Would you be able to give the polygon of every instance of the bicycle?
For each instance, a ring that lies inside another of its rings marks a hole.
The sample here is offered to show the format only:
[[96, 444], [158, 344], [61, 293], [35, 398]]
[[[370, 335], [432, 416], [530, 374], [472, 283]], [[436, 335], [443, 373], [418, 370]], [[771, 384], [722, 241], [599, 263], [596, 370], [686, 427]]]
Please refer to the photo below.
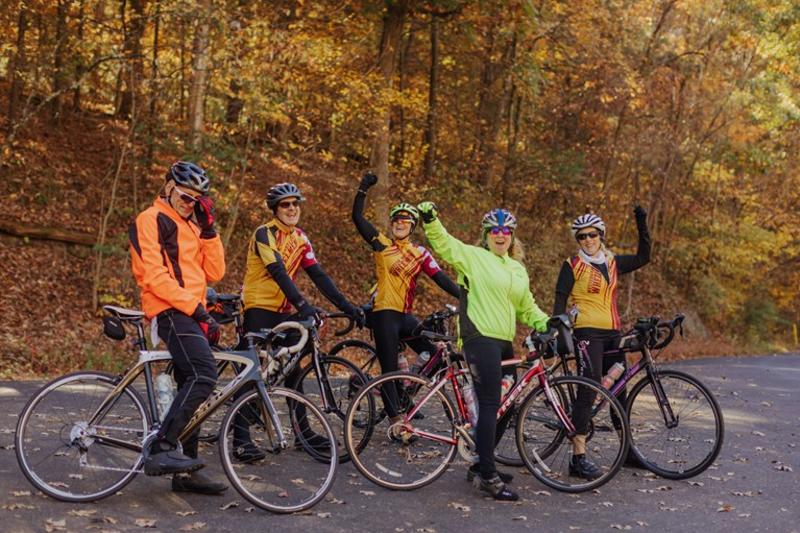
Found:
[[[331, 356], [338, 356], [357, 363], [365, 376], [369, 379], [380, 374], [380, 365], [374, 345], [360, 339], [345, 339], [334, 345], [328, 352]], [[420, 337], [422, 331], [429, 331], [446, 335], [450, 334], [453, 328], [450, 323], [450, 319], [458, 314], [457, 308], [447, 303], [444, 308], [430, 314], [422, 320], [414, 336], [399, 340], [398, 354], [402, 354], [408, 346], [408, 341]], [[420, 370], [421, 375], [430, 376], [440, 369], [441, 358], [437, 358], [435, 352]], [[371, 305], [361, 306], [367, 314], [371, 311]], [[334, 333], [338, 336], [346, 334], [349, 330]], [[372, 329], [367, 325], [367, 326], [372, 335]]]
[[[724, 421], [722, 412], [713, 394], [700, 380], [686, 373], [670, 369], [659, 369], [652, 351], [665, 349], [674, 338], [676, 329], [682, 333], [683, 314], [677, 314], [672, 320], [662, 321], [658, 317], [640, 318], [631, 329], [622, 335], [618, 348], [604, 352], [604, 356], [618, 356], [638, 353], [640, 357], [630, 358], [625, 371], [610, 388], [611, 393], [618, 397], [640, 372], [645, 372], [644, 376], [632, 385], [625, 405], [631, 430], [631, 450], [638, 461], [651, 472], [669, 479], [687, 479], [705, 471], [715, 460], [721, 449], [724, 437]], [[578, 352], [582, 357], [576, 358], [575, 369], [580, 373], [585, 372], [588, 359], [585, 346], [578, 342]], [[562, 359], [562, 371], [567, 374], [573, 372], [566, 360]]]
[[[266, 367], [265, 378], [270, 386], [285, 385], [302, 393], [320, 407], [335, 427], [336, 435], [343, 435], [342, 423], [353, 392], [365, 384], [367, 379], [358, 366], [346, 359], [321, 352], [321, 332], [325, 327], [325, 320], [343, 318], [348, 320], [347, 326], [333, 333], [338, 336], [344, 335], [351, 331], [355, 325], [352, 317], [343, 313], [322, 314], [320, 322], [307, 329], [308, 334], [303, 341], [290, 348], [279, 346], [293, 337], [297, 339], [301, 332], [297, 321], [287, 321], [271, 329], [276, 339], [276, 345], [269, 351], [260, 352]], [[237, 342], [228, 349], [235, 349], [244, 333], [240, 296], [233, 294], [219, 294], [210, 289], [207, 294], [208, 306], [218, 309], [220, 305], [224, 305], [223, 309], [212, 315], [221, 319], [221, 324], [233, 322]], [[286, 379], [301, 363], [306, 356], [310, 356], [310, 362], [300, 370], [295, 383], [287, 384]], [[211, 443], [217, 439], [216, 422], [201, 435], [200, 439]], [[338, 460], [343, 463], [349, 460], [349, 454], [345, 452], [340, 441]], [[218, 366], [218, 374], [222, 375], [230, 362], [222, 361]], [[317, 447], [317, 452], [325, 461], [328, 457], [324, 447]]]
[[[467, 462], [475, 460], [475, 444], [472, 436], [462, 389], [471, 383], [471, 377], [462, 357], [451, 348], [455, 337], [423, 331], [427, 338], [445, 343], [445, 367], [431, 379], [416, 373], [394, 372], [376, 378], [359, 391], [351, 403], [345, 423], [345, 444], [357, 469], [372, 482], [391, 490], [412, 490], [429, 484], [443, 474], [458, 452]], [[589, 379], [576, 376], [553, 377], [545, 368], [536, 345], [552, 343], [559, 333], [555, 328], [546, 334], [530, 334], [527, 339], [529, 367], [521, 378], [502, 398], [498, 418], [501, 424], [516, 411], [516, 440], [524, 463], [534, 476], [549, 487], [566, 492], [579, 492], [594, 489], [609, 481], [620, 468], [628, 451], [629, 441], [627, 423], [622, 406], [610, 393]], [[570, 440], [576, 433], [569, 414], [580, 386], [594, 390], [602, 407], [593, 412], [587, 443], [604, 474], [594, 480], [578, 480], [569, 476], [569, 455], [563, 452], [571, 447]], [[400, 400], [401, 405], [387, 407], [403, 416], [394, 424], [385, 414], [387, 405], [382, 405], [382, 387], [394, 386], [408, 397]], [[370, 405], [366, 398], [374, 398], [375, 411], [370, 411]], [[520, 360], [510, 360], [503, 365], [516, 365]], [[366, 426], [356, 422], [365, 419], [369, 422]], [[445, 387], [456, 397], [454, 403]], [[401, 385], [411, 382], [413, 387]]]
[[[80, 371], [57, 378], [45, 385], [31, 397], [19, 417], [15, 438], [16, 456], [23, 474], [42, 493], [59, 500], [73, 502], [95, 501], [116, 493], [140, 473], [149, 448], [159, 429], [158, 412], [153, 380], [153, 366], [171, 361], [169, 351], [147, 351], [143, 328], [144, 312], [105, 305], [104, 333], [117, 341], [126, 337], [125, 324], [134, 327], [137, 334], [133, 344], [138, 350], [138, 360], [122, 374], [116, 376], [102, 372]], [[233, 402], [222, 422], [218, 446], [223, 469], [230, 482], [243, 497], [257, 506], [275, 513], [290, 513], [308, 509], [320, 501], [331, 488], [338, 467], [336, 441], [327, 419], [311, 400], [293, 390], [265, 384], [258, 348], [272, 342], [277, 333], [265, 331], [247, 334], [249, 349], [245, 351], [213, 351], [214, 358], [238, 366], [237, 375], [199, 406], [180, 436], [180, 442], [193, 434], [205, 420], [244, 387], [252, 388]], [[233, 426], [238, 414], [246, 417], [255, 443], [267, 454], [266, 460], [247, 463], [236, 461], [232, 442]], [[330, 459], [324, 463], [314, 451], [309, 434], [326, 436], [330, 443]], [[292, 415], [302, 405], [308, 424], [308, 432], [300, 431]], [[304, 328], [313, 328], [312, 320], [299, 324]]]

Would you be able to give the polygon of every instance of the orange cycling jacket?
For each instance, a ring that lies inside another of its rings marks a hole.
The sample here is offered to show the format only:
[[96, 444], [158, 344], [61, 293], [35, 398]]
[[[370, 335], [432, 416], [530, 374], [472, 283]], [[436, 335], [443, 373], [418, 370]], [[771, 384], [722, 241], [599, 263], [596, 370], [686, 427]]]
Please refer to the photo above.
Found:
[[183, 218], [163, 199], [157, 198], [151, 207], [139, 214], [129, 228], [130, 250], [134, 277], [141, 290], [142, 309], [149, 319], [165, 310], [172, 308], [191, 316], [199, 304], [205, 305], [207, 282], [219, 281], [225, 274], [224, 250], [219, 235], [209, 239], [200, 239], [200, 229], [194, 222]]

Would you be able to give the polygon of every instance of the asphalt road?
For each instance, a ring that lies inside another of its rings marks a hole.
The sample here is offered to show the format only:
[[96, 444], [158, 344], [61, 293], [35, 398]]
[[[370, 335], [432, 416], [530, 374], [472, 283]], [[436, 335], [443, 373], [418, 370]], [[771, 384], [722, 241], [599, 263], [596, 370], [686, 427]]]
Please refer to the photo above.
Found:
[[[378, 531], [401, 532], [489, 531], [605, 531], [800, 532], [800, 448], [797, 441], [800, 430], [800, 355], [782, 355], [744, 358], [730, 357], [690, 361], [667, 365], [694, 374], [711, 388], [723, 409], [726, 427], [725, 444], [713, 467], [691, 480], [672, 481], [656, 477], [644, 471], [626, 468], [599, 491], [568, 496], [545, 488], [523, 469], [516, 469], [513, 487], [521, 493], [521, 502], [503, 504], [480, 496], [464, 479], [464, 464], [457, 463], [438, 481], [415, 492], [390, 492], [362, 478], [349, 463], [341, 466], [335, 486], [323, 502], [301, 515], [278, 516], [253, 508], [232, 489], [218, 497], [172, 493], [167, 479], [139, 477], [118, 494], [100, 502], [88, 504], [66, 504], [39, 494], [20, 473], [12, 446], [17, 416], [27, 399], [41, 382], [0, 382], [0, 532], [83, 531], [148, 531], [150, 526], [163, 531], [244, 532], [249, 531]], [[210, 473], [223, 479], [214, 446], [206, 450]]]

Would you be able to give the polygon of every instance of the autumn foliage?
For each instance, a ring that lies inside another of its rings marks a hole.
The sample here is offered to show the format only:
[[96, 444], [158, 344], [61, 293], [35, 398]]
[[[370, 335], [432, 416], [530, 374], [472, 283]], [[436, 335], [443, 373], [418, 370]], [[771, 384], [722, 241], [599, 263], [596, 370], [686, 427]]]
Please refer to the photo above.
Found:
[[[453, 234], [472, 242], [481, 213], [502, 204], [518, 214], [536, 299], [548, 310], [560, 262], [575, 250], [567, 222], [590, 209], [607, 219], [611, 249], [629, 253], [635, 245], [634, 204], [646, 207], [654, 240], [654, 263], [625, 281], [618, 301], [625, 320], [652, 313], [688, 312], [690, 340], [685, 353], [796, 347], [792, 327], [800, 321], [798, 251], [799, 155], [800, 9], [792, 0], [510, 0], [261, 1], [251, 0], [10, 0], [0, 14], [0, 183], [5, 210], [0, 219], [3, 292], [0, 296], [0, 374], [45, 373], [71, 367], [124, 365], [125, 356], [99, 337], [95, 311], [103, 302], [138, 305], [127, 259], [127, 223], [156, 196], [169, 163], [182, 157], [209, 168], [231, 268], [219, 289], [233, 292], [241, 286], [246, 238], [266, 216], [261, 201], [269, 183], [294, 180], [308, 195], [303, 224], [327, 270], [353, 300], [362, 300], [372, 280], [371, 257], [349, 222], [349, 207], [361, 172], [373, 168], [382, 178], [371, 203], [371, 218], [379, 222], [392, 201], [436, 200]], [[32, 238], [34, 227], [67, 230], [87, 235], [92, 246]], [[420, 311], [431, 310], [445, 300], [432, 284], [421, 287]]]

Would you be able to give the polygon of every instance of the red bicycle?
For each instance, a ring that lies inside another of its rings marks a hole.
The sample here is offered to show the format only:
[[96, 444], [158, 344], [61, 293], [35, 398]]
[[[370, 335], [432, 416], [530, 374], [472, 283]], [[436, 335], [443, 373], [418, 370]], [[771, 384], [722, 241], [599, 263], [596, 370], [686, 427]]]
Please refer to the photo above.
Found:
[[[385, 488], [396, 490], [411, 490], [427, 485], [442, 475], [458, 453], [468, 464], [476, 460], [472, 427], [469, 423], [463, 389], [471, 383], [471, 376], [463, 358], [452, 346], [455, 337], [429, 332], [422, 333], [431, 340], [444, 342], [446, 366], [430, 379], [417, 374], [398, 372], [389, 373], [376, 378], [359, 391], [351, 402], [345, 420], [345, 445], [356, 468], [369, 480]], [[520, 456], [533, 475], [547, 486], [564, 492], [580, 492], [594, 489], [609, 481], [619, 470], [628, 451], [630, 440], [627, 419], [621, 405], [608, 391], [589, 379], [577, 376], [553, 376], [543, 364], [540, 356], [548, 350], [555, 354], [557, 339], [571, 343], [569, 319], [565, 316], [551, 318], [551, 329], [545, 334], [530, 333], [525, 342], [528, 352], [526, 359], [527, 370], [502, 399], [498, 415], [498, 428], [502, 428], [512, 416], [516, 419], [515, 433]], [[589, 387], [596, 397], [587, 435], [587, 452], [604, 473], [592, 481], [569, 475], [569, 464], [572, 448], [571, 440], [576, 433], [571, 414], [580, 387]], [[504, 366], [517, 366], [521, 360], [504, 361]], [[384, 394], [387, 387], [393, 388], [398, 394]], [[389, 417], [386, 413], [398, 413], [399, 417]]]

